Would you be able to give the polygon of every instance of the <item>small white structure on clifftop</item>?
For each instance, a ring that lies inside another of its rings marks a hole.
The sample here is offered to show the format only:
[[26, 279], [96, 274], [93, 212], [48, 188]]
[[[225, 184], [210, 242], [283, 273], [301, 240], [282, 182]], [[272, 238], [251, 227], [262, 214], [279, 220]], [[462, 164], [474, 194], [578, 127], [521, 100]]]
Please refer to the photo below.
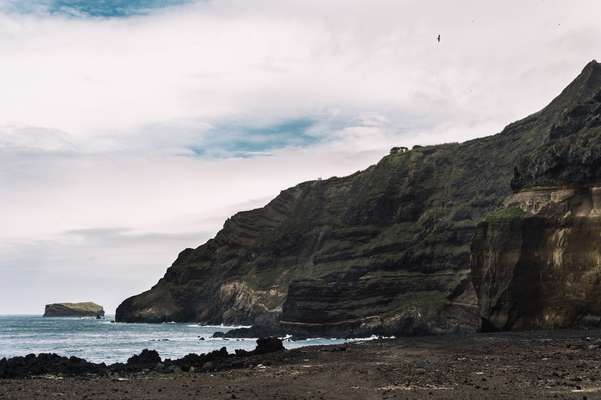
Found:
[[409, 150], [407, 147], [401, 146], [399, 147], [395, 147], [391, 148], [390, 152], [391, 156], [393, 154], [404, 153], [408, 151]]

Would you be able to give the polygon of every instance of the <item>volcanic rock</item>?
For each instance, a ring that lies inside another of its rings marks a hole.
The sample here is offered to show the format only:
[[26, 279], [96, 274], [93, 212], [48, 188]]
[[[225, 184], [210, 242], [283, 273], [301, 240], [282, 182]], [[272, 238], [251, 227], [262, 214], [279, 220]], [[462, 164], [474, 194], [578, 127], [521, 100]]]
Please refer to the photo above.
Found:
[[45, 306], [44, 317], [83, 317], [88, 316], [97, 317], [101, 317], [105, 315], [103, 307], [92, 302], [85, 302], [81, 303], [61, 303], [49, 304]]
[[105, 375], [111, 373], [134, 373], [151, 370], [158, 372], [169, 373], [181, 371], [198, 371], [202, 372], [241, 368], [253, 364], [248, 359], [252, 356], [260, 356], [266, 354], [285, 350], [281, 340], [277, 338], [258, 338], [256, 347], [254, 351], [236, 350], [234, 354], [229, 354], [225, 347], [205, 354], [199, 354], [191, 353], [179, 359], [173, 360], [167, 359], [163, 361], [157, 351], [145, 349], [140, 353], [129, 358], [126, 364], [116, 363], [109, 365], [92, 363], [76, 357], [65, 357], [54, 354], [30, 354], [24, 357], [20, 356], [7, 359], [5, 358], [0, 359], [0, 379], [11, 379], [29, 377], [41, 375]]
[[284, 351], [285, 349], [283, 345], [282, 340], [276, 337], [269, 337], [265, 338], [259, 338], [257, 341], [257, 346], [255, 350], [254, 349], [254, 354], [264, 354], [273, 352]]
[[4, 358], [0, 360], [0, 378], [20, 378], [29, 376], [51, 374], [58, 374], [79, 375], [91, 373], [94, 374], [102, 373], [106, 366], [103, 364], [98, 364], [90, 363], [85, 360], [75, 357], [63, 357], [53, 354], [42, 353], [38, 355], [30, 354], [23, 357], [16, 357], [8, 359]]
[[153, 368], [162, 361], [161, 358], [156, 350], [152, 350], [144, 349], [140, 354], [130, 357], [127, 361], [127, 367], [131, 369], [149, 369]]
[[483, 330], [536, 329], [559, 328], [598, 324], [601, 319], [601, 301], [598, 294], [601, 289], [601, 182], [601, 65], [592, 62], [576, 82], [566, 89], [571, 95], [580, 93], [579, 100], [558, 111], [555, 123], [549, 128], [545, 142], [517, 163], [512, 182], [514, 193], [505, 199], [504, 207], [489, 215], [479, 227], [473, 243], [472, 271], [474, 285], [478, 296]]
[[[485, 260], [487, 248], [495, 255], [496, 246], [513, 246], [509, 235], [496, 244], [493, 232], [479, 237], [474, 245], [476, 264], [471, 263], [472, 238], [488, 228], [479, 224], [494, 212], [503, 214], [509, 197], [542, 185], [553, 187], [544, 197], [566, 187], [575, 190], [583, 187], [593, 193], [601, 175], [598, 101], [601, 96], [601, 66], [593, 60], [561, 94], [542, 110], [510, 125], [496, 135], [460, 143], [415, 147], [408, 151], [393, 151], [375, 165], [347, 177], [306, 182], [284, 191], [263, 208], [239, 213], [228, 219], [217, 236], [196, 249], [184, 249], [159, 282], [150, 290], [126, 300], [117, 309], [116, 320], [132, 322], [194, 321], [204, 323], [249, 324], [298, 335], [325, 336], [407, 335], [471, 331], [479, 329], [483, 308], [494, 310], [504, 289], [488, 291], [481, 278], [483, 269], [497, 268], [495, 260]], [[568, 221], [555, 220], [527, 221], [528, 228], [498, 225], [510, 234], [516, 229], [532, 239], [530, 228], [542, 236], [532, 249], [542, 246], [546, 233], [560, 232]], [[520, 252], [520, 243], [516, 242], [510, 253], [497, 253], [502, 258]], [[587, 294], [578, 296], [584, 311], [591, 303]], [[474, 287], [469, 265], [475, 268]], [[537, 278], [529, 274], [524, 282]], [[587, 225], [590, 232], [595, 232], [593, 225]], [[508, 207], [511, 216], [516, 207]]]

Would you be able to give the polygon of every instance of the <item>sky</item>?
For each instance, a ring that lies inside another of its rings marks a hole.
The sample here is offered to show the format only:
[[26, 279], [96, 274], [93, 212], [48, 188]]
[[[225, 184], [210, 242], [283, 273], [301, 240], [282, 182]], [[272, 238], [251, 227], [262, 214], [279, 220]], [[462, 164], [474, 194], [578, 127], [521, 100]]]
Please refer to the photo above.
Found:
[[46, 302], [89, 301], [102, 303], [110, 314], [124, 298], [152, 287], [183, 248], [199, 246], [215, 234], [235, 211], [261, 207], [282, 190], [306, 180], [351, 174], [377, 162], [391, 147], [461, 141], [497, 133], [507, 124], [541, 109], [593, 59], [601, 60], [601, 1], [509, 0], [505, 2], [409, 0], [0, 0], [0, 314], [41, 313]]

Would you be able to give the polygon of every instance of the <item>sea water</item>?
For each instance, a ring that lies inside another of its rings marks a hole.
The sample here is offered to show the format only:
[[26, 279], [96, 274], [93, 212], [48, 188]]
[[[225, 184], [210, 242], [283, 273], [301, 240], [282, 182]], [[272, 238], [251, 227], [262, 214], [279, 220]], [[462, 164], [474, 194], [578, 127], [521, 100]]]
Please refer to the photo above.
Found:
[[[144, 349], [153, 349], [158, 351], [162, 358], [179, 358], [189, 353], [205, 353], [225, 347], [230, 353], [237, 349], [254, 350], [257, 339], [236, 339], [212, 338], [213, 333], [220, 331], [224, 332], [237, 327], [225, 326], [213, 326], [185, 323], [146, 324], [142, 323], [115, 323], [110, 316], [100, 320], [93, 318], [46, 318], [39, 316], [0, 316], [0, 358], [26, 355], [32, 353], [54, 353], [65, 356], [74, 356], [94, 362], [123, 362], [133, 355]], [[311, 345], [333, 344], [346, 342], [340, 339], [310, 339], [298, 341], [285, 340], [284, 345], [288, 349]]]

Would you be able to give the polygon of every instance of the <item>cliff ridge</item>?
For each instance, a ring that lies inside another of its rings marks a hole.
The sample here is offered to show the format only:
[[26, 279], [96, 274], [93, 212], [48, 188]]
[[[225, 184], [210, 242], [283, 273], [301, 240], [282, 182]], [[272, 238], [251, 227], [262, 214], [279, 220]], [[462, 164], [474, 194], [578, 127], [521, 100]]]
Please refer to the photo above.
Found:
[[[559, 189], [589, 187], [600, 179], [601, 142], [598, 101], [601, 97], [601, 66], [593, 60], [560, 95], [541, 111], [509, 125], [498, 134], [462, 143], [452, 143], [393, 151], [374, 166], [346, 177], [306, 182], [284, 191], [263, 208], [238, 213], [226, 221], [222, 230], [212, 239], [198, 248], [184, 250], [159, 282], [149, 290], [126, 300], [117, 308], [117, 321], [139, 322], [185, 321], [266, 326], [301, 335], [360, 336], [374, 334], [406, 335], [474, 331], [480, 328], [484, 304], [492, 303], [483, 297], [481, 265], [494, 265], [493, 261], [483, 259], [490, 234], [482, 240], [483, 222], [496, 213], [515, 213], [516, 207], [507, 205], [512, 196], [525, 196], [529, 188], [548, 186]], [[563, 197], [553, 189], [548, 193], [532, 195], [529, 199]], [[520, 213], [530, 213], [529, 207], [520, 205]]]

